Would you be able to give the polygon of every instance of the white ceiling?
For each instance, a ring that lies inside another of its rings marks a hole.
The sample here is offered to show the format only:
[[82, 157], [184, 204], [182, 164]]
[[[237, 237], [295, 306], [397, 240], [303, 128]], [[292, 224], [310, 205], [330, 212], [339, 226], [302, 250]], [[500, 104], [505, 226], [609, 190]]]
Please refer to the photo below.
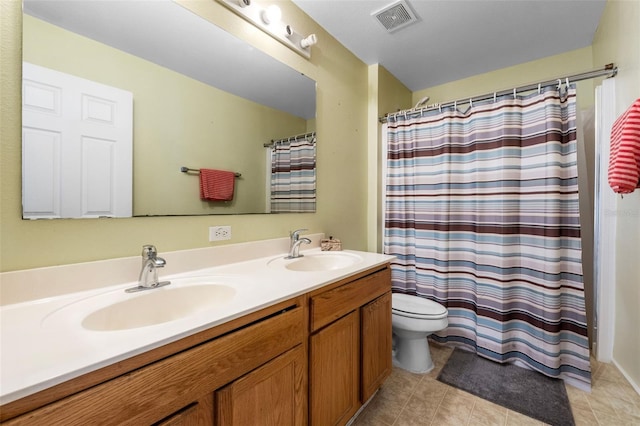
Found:
[[597, 26], [607, 0], [406, 0], [420, 21], [389, 34], [371, 14], [396, 1], [394, 0], [292, 0], [297, 5], [365, 63], [382, 65], [413, 92], [444, 83], [591, 45]]

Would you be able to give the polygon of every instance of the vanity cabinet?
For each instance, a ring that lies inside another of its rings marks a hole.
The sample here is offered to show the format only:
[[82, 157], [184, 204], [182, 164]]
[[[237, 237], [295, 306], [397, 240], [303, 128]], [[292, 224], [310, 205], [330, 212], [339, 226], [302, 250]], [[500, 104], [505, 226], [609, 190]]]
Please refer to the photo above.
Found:
[[233, 410], [244, 409], [253, 401], [264, 402], [262, 396], [277, 389], [287, 390], [284, 394], [272, 395], [271, 403], [276, 402], [298, 417], [290, 415], [291, 423], [263, 423], [268, 424], [305, 424], [297, 421], [306, 409], [305, 357], [301, 348], [304, 340], [304, 309], [300, 298], [292, 303], [286, 303], [263, 311], [261, 318], [255, 319], [256, 315], [249, 315], [237, 329], [226, 331], [232, 325], [224, 324], [217, 337], [135, 369], [119, 376], [65, 397], [7, 421], [6, 425], [126, 425], [178, 425], [182, 424], [213, 425], [215, 416], [229, 424], [243, 424], [225, 415], [229, 400], [239, 402]]
[[374, 272], [352, 281], [340, 283], [335, 287], [310, 294], [309, 385], [310, 424], [319, 426], [334, 425], [344, 425], [373, 394], [391, 372], [391, 291], [390, 271], [388, 267]]
[[322, 287], [123, 360], [4, 405], [0, 409], [0, 420], [7, 425], [216, 425], [325, 426], [346, 424], [382, 383], [391, 371], [391, 286], [389, 265], [385, 264], [353, 275]]

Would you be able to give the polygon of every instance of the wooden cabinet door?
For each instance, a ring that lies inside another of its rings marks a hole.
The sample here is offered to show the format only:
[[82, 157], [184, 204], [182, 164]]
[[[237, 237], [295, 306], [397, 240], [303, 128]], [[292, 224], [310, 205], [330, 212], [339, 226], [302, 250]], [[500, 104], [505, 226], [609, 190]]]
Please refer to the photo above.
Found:
[[320, 426], [343, 425], [355, 414], [360, 406], [359, 399], [359, 312], [356, 310], [331, 324], [312, 335], [310, 339], [310, 364], [309, 368], [310, 408], [310, 425]]
[[392, 366], [392, 331], [391, 292], [384, 294], [361, 308], [361, 402], [366, 402], [391, 372]]
[[297, 426], [306, 424], [306, 396], [307, 390], [305, 376], [306, 365], [304, 351], [302, 346], [298, 346], [219, 390], [215, 393], [216, 409], [216, 426], [240, 425], [253, 426]]

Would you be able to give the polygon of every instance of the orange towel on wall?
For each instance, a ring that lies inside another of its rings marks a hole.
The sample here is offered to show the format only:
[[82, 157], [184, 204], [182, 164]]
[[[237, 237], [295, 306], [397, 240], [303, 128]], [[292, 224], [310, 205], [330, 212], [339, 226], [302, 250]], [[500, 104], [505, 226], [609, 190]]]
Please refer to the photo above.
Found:
[[204, 169], [200, 169], [200, 197], [202, 200], [215, 201], [231, 201], [234, 195], [235, 173], [222, 170]]
[[610, 157], [608, 171], [608, 181], [610, 186], [614, 192], [623, 194], [633, 192], [635, 188], [640, 187], [640, 99], [637, 99], [614, 123], [611, 130], [610, 147]]

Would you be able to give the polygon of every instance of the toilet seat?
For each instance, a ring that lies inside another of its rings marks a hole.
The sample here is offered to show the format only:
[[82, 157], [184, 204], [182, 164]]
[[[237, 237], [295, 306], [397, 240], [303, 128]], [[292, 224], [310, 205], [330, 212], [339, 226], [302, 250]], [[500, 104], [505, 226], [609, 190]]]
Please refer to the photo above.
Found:
[[418, 296], [400, 293], [392, 293], [392, 313], [398, 315], [410, 318], [423, 319], [427, 320], [432, 319], [441, 319], [447, 317], [448, 312], [446, 308], [438, 303]]

